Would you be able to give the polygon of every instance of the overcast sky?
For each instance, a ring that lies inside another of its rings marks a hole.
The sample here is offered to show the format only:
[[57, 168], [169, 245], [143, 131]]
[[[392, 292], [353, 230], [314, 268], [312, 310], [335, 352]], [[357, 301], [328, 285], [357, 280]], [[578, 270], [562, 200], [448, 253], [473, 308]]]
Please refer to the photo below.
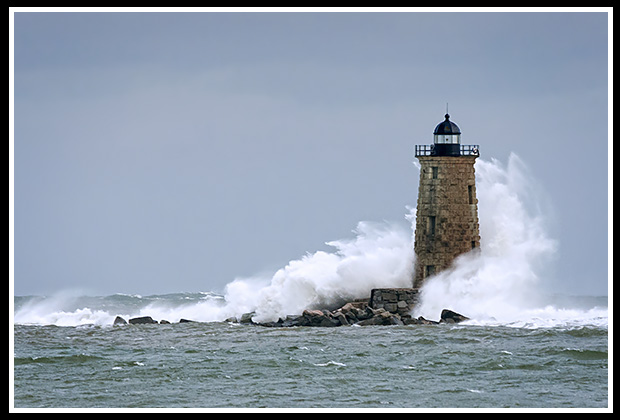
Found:
[[328, 248], [324, 242], [349, 237], [359, 221], [389, 221], [409, 226], [404, 216], [417, 199], [418, 172], [413, 163], [413, 145], [431, 143], [434, 126], [443, 120], [446, 102], [466, 144], [480, 144], [482, 159], [506, 161], [512, 151], [523, 160], [548, 196], [551, 236], [559, 241], [552, 283], [560, 293], [607, 294], [608, 122], [608, 14], [600, 12], [545, 13], [203, 13], [14, 13], [14, 291], [18, 296], [78, 288], [95, 294], [219, 291], [232, 279], [272, 271], [309, 252]]

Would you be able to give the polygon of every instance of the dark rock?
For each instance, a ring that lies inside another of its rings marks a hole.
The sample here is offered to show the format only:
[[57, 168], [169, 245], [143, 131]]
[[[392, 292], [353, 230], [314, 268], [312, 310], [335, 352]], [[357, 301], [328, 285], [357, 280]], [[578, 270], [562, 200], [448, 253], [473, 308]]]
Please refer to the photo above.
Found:
[[347, 326], [351, 324], [349, 323], [346, 316], [341, 312], [335, 312], [333, 315], [334, 319], [337, 319], [340, 323], [341, 325], [346, 326]]
[[183, 319], [183, 318], [179, 320], [179, 323], [188, 323], [197, 322], [192, 320], [187, 319]]
[[448, 309], [443, 309], [441, 313], [440, 320], [440, 322], [447, 323], [458, 323], [464, 321], [469, 320], [469, 318], [465, 316]]
[[425, 319], [425, 318], [421, 316], [417, 318], [417, 324], [424, 325], [435, 325], [439, 324], [439, 322]]
[[404, 323], [399, 314], [391, 314], [390, 319], [391, 326], [392, 325], [397, 325], [401, 326], [405, 324]]
[[246, 313], [242, 314], [241, 318], [239, 321], [239, 323], [244, 324], [253, 324], [252, 317], [255, 316], [255, 312], [249, 312], [251, 313]]
[[359, 321], [356, 314], [359, 310], [359, 305], [355, 305], [354, 303], [349, 302], [335, 312], [335, 314], [339, 313], [343, 314], [347, 321], [347, 324], [353, 324]]
[[155, 324], [159, 323], [155, 320], [154, 320], [149, 316], [142, 316], [144, 317], [140, 317], [129, 319], [129, 324]]
[[159, 324], [163, 325], [164, 324], [171, 324], [169, 321], [165, 320], [160, 320]]
[[291, 327], [298, 326], [300, 325], [302, 316], [294, 315], [287, 315], [285, 319], [283, 320], [282, 321], [282, 327]]
[[238, 323], [238, 322], [237, 318], [233, 316], [233, 317], [228, 318], [223, 321], [225, 322], [234, 323]]
[[404, 325], [419, 325], [420, 323], [417, 318], [414, 318], [410, 316], [403, 316], [405, 317], [401, 317], [401, 319]]
[[325, 310], [324, 311], [318, 310], [304, 310], [302, 314], [303, 320], [301, 324], [305, 326], [322, 327], [335, 327], [340, 325], [340, 322], [332, 317], [330, 312]]
[[399, 315], [390, 313], [384, 309], [378, 309], [374, 310], [375, 314], [374, 316], [358, 322], [357, 325], [363, 326], [374, 325], [404, 325]]
[[[370, 318], [375, 315], [371, 308], [368, 307], [368, 302], [367, 298], [362, 300], [358, 300], [351, 302], [349, 302], [333, 312], [333, 317], [337, 319], [341, 318], [336, 314], [342, 313], [346, 319], [348, 324], [354, 324], [362, 320]], [[342, 322], [340, 321], [342, 325], [347, 325]]]
[[276, 320], [278, 321], [262, 322], [256, 323], [257, 325], [265, 327], [282, 327], [283, 322], [282, 321], [281, 319]]
[[384, 311], [384, 309], [372, 309], [372, 308], [368, 306], [363, 309], [360, 309], [355, 312], [354, 312], [356, 316], [360, 321], [363, 320], [369, 319], [373, 317], [379, 312], [376, 311]]
[[113, 322], [113, 325], [126, 325], [127, 323], [127, 321], [123, 318], [117, 315]]

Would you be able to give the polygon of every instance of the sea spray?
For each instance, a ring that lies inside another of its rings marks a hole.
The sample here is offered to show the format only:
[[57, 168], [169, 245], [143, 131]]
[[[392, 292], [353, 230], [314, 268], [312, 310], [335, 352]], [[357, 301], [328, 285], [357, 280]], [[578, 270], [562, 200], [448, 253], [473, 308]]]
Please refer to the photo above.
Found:
[[526, 316], [526, 311], [536, 308], [540, 305], [543, 292], [541, 281], [545, 267], [553, 262], [557, 243], [548, 236], [541, 204], [542, 197], [537, 193], [540, 189], [528, 174], [527, 168], [517, 155], [511, 154], [505, 168], [496, 159], [489, 162], [480, 159], [476, 164], [477, 184], [479, 204], [481, 247], [456, 259], [452, 266], [447, 270], [427, 279], [421, 290], [421, 303], [414, 311], [414, 315], [433, 316], [446, 306], [458, 312], [465, 313], [471, 318], [478, 320], [493, 320], [503, 322], [514, 322]]
[[127, 319], [134, 317], [149, 316], [157, 320], [167, 320], [171, 322], [178, 322], [181, 318], [205, 321], [217, 321], [222, 319], [220, 311], [223, 301], [223, 296], [209, 292], [174, 293], [163, 295], [152, 295], [148, 296], [121, 294], [122, 293], [106, 296], [90, 296], [78, 294], [74, 291], [61, 291], [49, 296], [19, 296], [15, 297], [14, 323], [25, 325], [45, 325], [68, 326], [91, 325], [110, 326], [117, 315]]
[[[413, 315], [436, 320], [443, 308], [450, 308], [473, 319], [512, 322], [524, 316], [524, 311], [540, 308], [543, 289], [541, 283], [546, 267], [555, 259], [556, 242], [547, 234], [544, 196], [521, 159], [512, 153], [505, 168], [496, 158], [489, 161], [479, 159], [476, 164], [481, 240], [481, 248], [458, 257], [451, 268], [427, 280], [421, 291], [421, 301]], [[244, 310], [256, 311], [255, 321], [270, 321], [289, 314], [297, 314], [305, 309], [326, 307], [343, 300], [369, 296], [370, 289], [380, 287], [411, 287], [414, 260], [412, 231], [406, 232], [395, 225], [382, 225], [360, 221], [355, 239], [328, 242], [337, 249], [334, 253], [317, 252], [291, 262], [284, 268], [275, 273], [271, 280], [261, 279], [266, 286], [254, 288], [250, 286], [256, 279], [234, 281], [227, 289], [226, 300], [233, 306], [242, 301]], [[413, 229], [415, 225], [415, 213], [411, 210], [407, 216]]]
[[353, 299], [368, 297], [372, 288], [383, 287], [408, 287], [411, 281], [413, 262], [413, 252], [410, 232], [398, 225], [360, 222], [355, 231], [356, 237], [351, 240], [333, 241], [326, 243], [335, 248], [335, 252], [318, 251], [288, 263], [285, 267], [277, 271], [266, 286], [256, 289], [250, 286], [258, 279], [237, 279], [226, 287], [226, 300], [230, 305], [230, 309], [235, 307], [256, 311], [254, 320], [260, 322], [273, 321], [291, 314], [299, 314], [305, 309], [330, 307]]
[[87, 324], [98, 324], [102, 325], [110, 323], [113, 319], [109, 313], [96, 305], [85, 302], [83, 296], [75, 291], [64, 290], [58, 292], [53, 295], [45, 297], [36, 296], [16, 298], [16, 302], [14, 318], [14, 323], [21, 324], [51, 325], [64, 326], [73, 326]]

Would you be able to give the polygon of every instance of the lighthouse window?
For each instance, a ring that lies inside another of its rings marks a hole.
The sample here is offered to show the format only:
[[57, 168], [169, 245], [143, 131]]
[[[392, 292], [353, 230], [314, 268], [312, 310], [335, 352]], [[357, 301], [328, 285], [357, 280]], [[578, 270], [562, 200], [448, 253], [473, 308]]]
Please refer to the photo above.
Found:
[[428, 233], [429, 235], [433, 235], [435, 234], [436, 216], [429, 216], [428, 219]]
[[427, 265], [426, 268], [426, 277], [432, 276], [435, 272], [435, 266], [433, 265]]
[[434, 167], [430, 168], [432, 169], [432, 179], [437, 179], [438, 177], [438, 167]]
[[469, 204], [474, 204], [473, 190], [473, 186], [472, 185], [468, 185], [468, 192]]

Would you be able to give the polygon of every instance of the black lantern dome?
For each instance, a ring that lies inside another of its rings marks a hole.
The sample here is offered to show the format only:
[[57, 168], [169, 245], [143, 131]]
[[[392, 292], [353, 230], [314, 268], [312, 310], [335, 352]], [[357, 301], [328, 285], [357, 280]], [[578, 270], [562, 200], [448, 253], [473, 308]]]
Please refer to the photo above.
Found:
[[453, 122], [449, 120], [450, 115], [446, 113], [444, 121], [437, 125], [434, 131], [434, 154], [440, 156], [460, 156], [460, 138], [461, 132], [458, 126]]
[[449, 114], [445, 114], [445, 120], [436, 126], [433, 134], [437, 135], [438, 134], [445, 134], [450, 135], [457, 134], [461, 134], [460, 128], [453, 122], [449, 120], [450, 116]]

